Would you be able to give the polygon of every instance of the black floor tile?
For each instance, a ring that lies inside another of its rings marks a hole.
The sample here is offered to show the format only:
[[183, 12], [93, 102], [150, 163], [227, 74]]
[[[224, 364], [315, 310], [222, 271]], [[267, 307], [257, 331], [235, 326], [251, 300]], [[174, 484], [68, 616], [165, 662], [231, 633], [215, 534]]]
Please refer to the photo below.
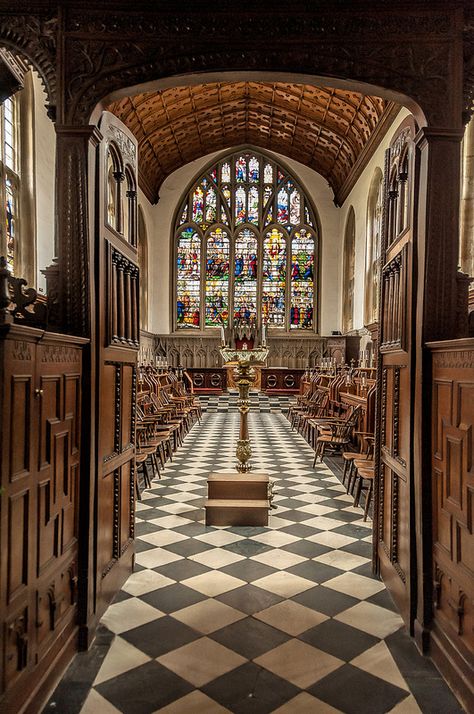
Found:
[[258, 554], [262, 553], [271, 549], [268, 545], [247, 538], [224, 546], [225, 549], [237, 554], [247, 557], [251, 557]]
[[214, 546], [199, 540], [190, 538], [188, 539], [164, 546], [164, 549], [177, 554], [187, 557], [212, 549]]
[[358, 555], [369, 558], [372, 558], [372, 544], [368, 542], [357, 540], [341, 548], [340, 550]]
[[191, 577], [197, 576], [209, 571], [210, 569], [196, 562], [185, 559], [178, 561], [161, 566], [154, 569], [157, 572], [177, 581], [181, 581]]
[[408, 696], [408, 692], [381, 679], [373, 676], [349, 664], [347, 664], [327, 676], [308, 689], [311, 694], [348, 714], [384, 714], [392, 709], [397, 704]]
[[248, 663], [221, 677], [201, 688], [206, 694], [236, 714], [267, 714], [294, 697], [300, 690], [295, 686], [253, 663]]
[[299, 524], [290, 525], [278, 530], [281, 532], [287, 533], [301, 538], [305, 538], [316, 534], [319, 532], [321, 532], [320, 529], [305, 525], [304, 523], [297, 523]]
[[217, 631], [210, 635], [211, 638], [248, 659], [253, 659], [282, 644], [290, 639], [286, 634], [252, 617], [248, 617]]
[[131, 670], [119, 676], [100, 684], [96, 688], [98, 692], [124, 714], [150, 714], [154, 711], [185, 695], [193, 690], [193, 686], [155, 661], [151, 661], [137, 668]]
[[313, 581], [319, 584], [338, 576], [345, 572], [337, 568], [315, 561], [309, 561], [307, 562], [300, 563], [287, 569], [287, 572], [289, 572]]
[[357, 599], [330, 589], [323, 586], [319, 586], [308, 590], [293, 597], [294, 601], [318, 611], [329, 616], [333, 617], [343, 611], [361, 602]]
[[246, 581], [250, 583], [262, 577], [269, 575], [275, 571], [275, 569], [253, 560], [245, 559], [219, 569], [223, 572]]
[[121, 637], [151, 658], [156, 658], [174, 649], [182, 646], [200, 638], [201, 634], [189, 627], [169, 616], [166, 616], [132, 629], [121, 634]]
[[189, 606], [206, 599], [206, 596], [180, 583], [176, 583], [139, 596], [141, 600], [151, 605], [161, 611], [166, 613], [170, 613]]
[[347, 662], [351, 660], [358, 655], [376, 644], [379, 640], [375, 637], [343, 623], [333, 619], [329, 619], [317, 626], [307, 631], [300, 635], [300, 639], [307, 643]]
[[135, 552], [140, 553], [138, 552], [143, 552], [156, 548], [156, 546], [138, 538], [135, 541]]
[[371, 530], [363, 526], [354, 525], [349, 523], [331, 530], [332, 532], [337, 533], [351, 537], [362, 539], [370, 535], [371, 535]]
[[252, 615], [282, 601], [284, 598], [275, 594], [249, 584], [220, 595], [215, 598], [230, 606], [247, 614]]
[[332, 550], [332, 548], [307, 540], [300, 540], [285, 546], [281, 549], [308, 558], [312, 558]]

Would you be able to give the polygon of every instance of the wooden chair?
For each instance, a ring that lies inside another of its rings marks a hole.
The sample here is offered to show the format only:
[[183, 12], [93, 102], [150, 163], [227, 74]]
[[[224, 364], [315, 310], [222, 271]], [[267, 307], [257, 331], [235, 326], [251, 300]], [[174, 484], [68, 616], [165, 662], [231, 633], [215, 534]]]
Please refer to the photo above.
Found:
[[333, 418], [329, 419], [315, 420], [317, 429], [320, 432], [316, 439], [315, 454], [313, 464], [314, 469], [319, 455], [321, 463], [322, 462], [326, 448], [329, 447], [333, 453], [340, 450], [351, 442], [353, 432], [357, 424], [362, 407], [358, 406], [350, 413], [346, 419], [339, 419]]

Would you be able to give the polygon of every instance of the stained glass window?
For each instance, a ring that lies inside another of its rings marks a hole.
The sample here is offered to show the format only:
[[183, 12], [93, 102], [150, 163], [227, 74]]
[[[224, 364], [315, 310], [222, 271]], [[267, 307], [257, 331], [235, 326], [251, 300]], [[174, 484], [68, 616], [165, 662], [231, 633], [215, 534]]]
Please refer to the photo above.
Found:
[[177, 315], [177, 327], [200, 328], [200, 281], [201, 237], [193, 228], [189, 227], [182, 230], [178, 239], [177, 262]]
[[314, 240], [310, 232], [303, 228], [296, 232], [291, 244], [291, 296], [290, 319], [290, 328], [312, 329], [313, 324], [314, 284], [314, 255], [315, 245]]
[[210, 232], [207, 241], [206, 272], [205, 299], [205, 325], [210, 326], [227, 325], [229, 312], [228, 298], [229, 290], [229, 267], [230, 247], [228, 233], [219, 227]]
[[257, 313], [257, 288], [258, 244], [256, 235], [249, 228], [245, 228], [238, 233], [235, 245], [235, 265], [234, 274], [235, 278], [234, 299], [234, 323], [250, 325], [255, 324]]
[[210, 328], [221, 325], [260, 327], [263, 323], [282, 330], [315, 329], [317, 325], [314, 315], [314, 269], [318, 244], [314, 211], [307, 197], [296, 179], [274, 159], [249, 150], [242, 150], [228, 156], [209, 167], [193, 183], [177, 214], [176, 235], [177, 278], [177, 327]]
[[265, 234], [263, 246], [263, 272], [262, 295], [262, 320], [264, 324], [281, 328], [285, 328], [285, 302], [286, 280], [286, 265], [287, 261], [286, 240], [282, 232], [274, 228]]
[[18, 102], [16, 97], [6, 99], [0, 107], [0, 196], [2, 196], [4, 229], [0, 233], [0, 254], [5, 254], [9, 271], [14, 274], [17, 267], [16, 262], [18, 247], [18, 227], [20, 184], [19, 165], [19, 131]]

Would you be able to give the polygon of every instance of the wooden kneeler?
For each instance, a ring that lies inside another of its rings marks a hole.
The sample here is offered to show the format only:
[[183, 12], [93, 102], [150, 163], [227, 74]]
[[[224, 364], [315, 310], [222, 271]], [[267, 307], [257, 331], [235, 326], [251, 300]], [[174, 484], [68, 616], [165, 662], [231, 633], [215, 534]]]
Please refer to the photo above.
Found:
[[249, 473], [243, 474], [230, 472], [228, 473], [211, 473], [208, 479], [208, 498], [205, 502], [206, 525], [217, 526], [268, 526], [268, 515], [270, 506], [269, 497], [269, 475], [259, 473]]

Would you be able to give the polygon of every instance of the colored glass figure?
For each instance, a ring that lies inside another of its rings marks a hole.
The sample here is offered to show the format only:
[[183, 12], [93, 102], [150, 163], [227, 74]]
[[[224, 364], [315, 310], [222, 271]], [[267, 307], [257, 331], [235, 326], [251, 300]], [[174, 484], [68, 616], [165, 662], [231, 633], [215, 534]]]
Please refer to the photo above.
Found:
[[207, 241], [205, 297], [205, 326], [222, 325], [227, 325], [228, 321], [229, 270], [230, 243], [227, 233], [219, 227], [209, 234]]
[[230, 164], [227, 162], [222, 165], [221, 170], [221, 182], [225, 183], [226, 182], [230, 182], [231, 179], [230, 174], [231, 173], [230, 168]]
[[290, 214], [289, 218], [292, 225], [298, 225], [301, 221], [301, 216], [300, 193], [295, 189], [290, 192]]
[[272, 230], [266, 233], [263, 249], [263, 274], [262, 297], [262, 319], [264, 323], [275, 327], [284, 328], [285, 324], [285, 298], [286, 276], [286, 243], [283, 234], [274, 227]]
[[224, 186], [222, 190], [222, 193], [226, 202], [230, 209], [231, 205], [231, 194], [230, 187], [228, 186]]
[[280, 183], [284, 180], [285, 176], [285, 174], [279, 169], [278, 168], [277, 177], [277, 182]]
[[11, 180], [7, 177], [5, 186], [6, 202], [6, 240], [7, 244], [6, 255], [7, 266], [10, 272], [14, 275], [15, 261], [15, 213], [15, 197], [13, 187]]
[[314, 239], [306, 229], [296, 232], [291, 244], [292, 249], [291, 270], [291, 294], [290, 325], [291, 329], [311, 329], [313, 324], [314, 282]]
[[234, 273], [235, 277], [234, 294], [234, 320], [239, 324], [243, 324], [248, 325], [255, 324], [257, 311], [257, 280], [258, 248], [257, 239], [254, 233], [250, 229], [246, 228], [239, 232], [235, 244], [235, 268]]
[[267, 163], [264, 168], [264, 182], [265, 184], [269, 184], [273, 183], [273, 168], [271, 164]]
[[265, 226], [269, 225], [273, 220], [273, 206], [270, 206], [270, 207], [267, 213], [265, 221]]
[[245, 182], [247, 175], [246, 160], [245, 156], [240, 156], [236, 161], [236, 182]]
[[215, 167], [210, 173], [210, 175], [213, 181], [216, 182], [217, 182], [217, 170]]
[[225, 224], [228, 224], [228, 218], [227, 213], [224, 207], [225, 206], [221, 206], [221, 222]]
[[215, 189], [211, 186], [208, 190], [206, 194], [206, 200], [205, 219], [207, 223], [211, 223], [216, 220], [217, 212], [217, 200], [216, 193]]
[[249, 190], [248, 199], [248, 216], [247, 218], [248, 222], [258, 224], [259, 213], [258, 209], [259, 203], [259, 194], [257, 186], [251, 186]]
[[186, 203], [181, 215], [180, 224], [187, 222], [188, 218], [188, 207]]
[[305, 223], [309, 225], [309, 226], [313, 226], [313, 223], [311, 219], [309, 210], [307, 206], [305, 206]]
[[244, 187], [239, 187], [235, 193], [235, 212], [236, 224], [240, 223], [245, 222], [246, 218], [246, 193]]
[[186, 228], [181, 232], [178, 240], [177, 261], [177, 328], [199, 328], [200, 320], [200, 275], [201, 241], [198, 233], [191, 228]]
[[255, 156], [251, 156], [249, 160], [249, 181], [255, 183], [259, 182], [259, 160]]
[[282, 187], [278, 193], [277, 202], [277, 222], [283, 224], [287, 224], [289, 219], [288, 204], [288, 195], [287, 191]]
[[204, 202], [203, 191], [201, 186], [197, 186], [194, 192], [192, 202], [192, 220], [198, 223], [203, 221], [204, 212]]
[[272, 192], [272, 187], [268, 186], [267, 185], [264, 189], [263, 200], [263, 204], [264, 210], [266, 209], [268, 202], [270, 199], [272, 195], [273, 191]]

